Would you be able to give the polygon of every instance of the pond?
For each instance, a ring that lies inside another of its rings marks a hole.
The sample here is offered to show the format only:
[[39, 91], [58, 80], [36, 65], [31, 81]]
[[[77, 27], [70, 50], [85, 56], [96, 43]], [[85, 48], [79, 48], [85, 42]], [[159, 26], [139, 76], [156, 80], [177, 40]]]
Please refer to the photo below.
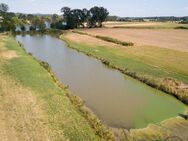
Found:
[[183, 113], [187, 107], [182, 103], [173, 97], [166, 94], [162, 92], [152, 88], [142, 83], [127, 76], [116, 70], [108, 68], [98, 60], [76, 51], [68, 47], [65, 42], [57, 38], [53, 37], [49, 35], [37, 35], [33, 36], [29, 35], [22, 36], [17, 34], [16, 39], [23, 44], [26, 51], [31, 53], [37, 58], [48, 63], [51, 67], [58, 79], [63, 83], [69, 86], [70, 90], [76, 95], [80, 97], [85, 101], [87, 106], [105, 123], [109, 126], [114, 127], [131, 129], [129, 128], [141, 128], [145, 127], [150, 123], [159, 123], [164, 120], [169, 118], [178, 116], [179, 113]]

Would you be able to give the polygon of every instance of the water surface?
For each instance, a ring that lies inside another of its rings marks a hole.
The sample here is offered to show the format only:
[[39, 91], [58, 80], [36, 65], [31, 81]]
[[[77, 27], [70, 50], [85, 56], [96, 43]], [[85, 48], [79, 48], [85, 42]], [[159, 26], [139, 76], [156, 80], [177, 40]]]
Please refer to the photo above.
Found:
[[59, 80], [65, 84], [69, 85], [70, 90], [76, 95], [80, 97], [85, 101], [87, 106], [104, 122], [110, 126], [114, 127], [129, 128], [139, 128], [146, 127], [148, 123], [159, 123], [164, 120], [178, 115], [178, 113], [183, 113], [187, 107], [185, 105], [174, 98], [160, 91], [154, 89], [142, 83], [127, 76], [116, 70], [108, 68], [95, 58], [89, 57], [70, 48], [68, 48], [65, 42], [54, 37], [47, 35], [34, 35], [36, 36], [24, 35], [26, 36], [17, 35], [16, 39], [22, 43], [27, 51], [31, 53], [37, 58], [41, 60], [49, 63]]

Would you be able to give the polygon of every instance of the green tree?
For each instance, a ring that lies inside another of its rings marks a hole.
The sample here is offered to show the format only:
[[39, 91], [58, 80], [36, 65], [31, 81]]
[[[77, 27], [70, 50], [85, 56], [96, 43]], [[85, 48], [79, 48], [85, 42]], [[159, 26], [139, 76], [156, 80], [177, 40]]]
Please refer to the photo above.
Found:
[[74, 20], [74, 19], [71, 9], [68, 7], [64, 7], [60, 9], [62, 10], [61, 11], [63, 14], [63, 18], [67, 25], [65, 26], [69, 29], [71, 29], [75, 28], [76, 23], [75, 25]]
[[7, 4], [1, 3], [0, 6], [0, 16], [4, 17], [3, 18], [3, 21], [1, 23], [1, 31], [8, 31], [13, 30], [13, 32], [15, 28], [14, 23], [12, 19], [12, 16], [16, 15], [12, 13], [8, 13], [9, 8]]
[[89, 22], [91, 27], [98, 27], [96, 26], [102, 27], [102, 22], [104, 22], [109, 14], [108, 10], [103, 7], [98, 7], [96, 6], [90, 9], [90, 13]]

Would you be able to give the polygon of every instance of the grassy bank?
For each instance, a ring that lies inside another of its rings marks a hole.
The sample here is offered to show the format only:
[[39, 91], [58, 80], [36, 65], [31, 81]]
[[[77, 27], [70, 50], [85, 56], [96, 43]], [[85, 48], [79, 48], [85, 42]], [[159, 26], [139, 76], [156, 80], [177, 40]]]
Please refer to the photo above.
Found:
[[[140, 81], [141, 81], [150, 86], [175, 96], [183, 102], [188, 104], [188, 91], [187, 87], [188, 81], [188, 67], [186, 63], [188, 59], [188, 53], [171, 50], [162, 48], [152, 47], [145, 46], [145, 47], [124, 48], [118, 47], [117, 48], [110, 46], [101, 45], [97, 38], [95, 43], [93, 38], [92, 40], [92, 44], [82, 39], [86, 38], [87, 35], [81, 35], [74, 33], [68, 33], [61, 36], [61, 38], [65, 40], [69, 45], [71, 47], [85, 53], [90, 56], [93, 56], [101, 60], [102, 62], [110, 67], [117, 69], [126, 74]], [[75, 34], [75, 38], [79, 36], [79, 41], [72, 40], [69, 36], [71, 34]]]
[[[24, 140], [55, 140], [59, 141], [61, 140], [65, 141], [69, 140], [74, 141], [92, 141], [109, 140], [99, 133], [95, 129], [84, 116], [77, 106], [72, 103], [74, 96], [71, 100], [66, 96], [70, 95], [68, 90], [65, 87], [64, 89], [60, 88], [51, 76], [51, 74], [45, 69], [32, 57], [26, 54], [24, 50], [16, 43], [15, 39], [6, 35], [0, 35], [0, 76], [1, 80], [0, 87], [0, 114], [1, 112], [0, 123], [1, 127], [0, 132], [0, 138], [3, 140], [13, 140], [17, 141]], [[79, 105], [79, 107], [85, 108], [84, 107]]]

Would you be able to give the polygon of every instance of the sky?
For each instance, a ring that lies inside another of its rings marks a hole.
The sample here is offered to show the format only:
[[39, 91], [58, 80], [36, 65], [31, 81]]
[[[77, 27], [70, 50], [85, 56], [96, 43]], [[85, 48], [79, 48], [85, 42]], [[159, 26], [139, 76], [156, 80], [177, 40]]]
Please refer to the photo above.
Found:
[[5, 3], [9, 5], [10, 11], [14, 12], [29, 13], [53, 14], [55, 13], [60, 14], [60, 9], [65, 6], [67, 6], [71, 8], [88, 8], [88, 9], [94, 6], [102, 6], [108, 9], [110, 13], [110, 15], [115, 15], [123, 17], [138, 17], [159, 16], [188, 16], [188, 0], [0, 0], [0, 3]]

